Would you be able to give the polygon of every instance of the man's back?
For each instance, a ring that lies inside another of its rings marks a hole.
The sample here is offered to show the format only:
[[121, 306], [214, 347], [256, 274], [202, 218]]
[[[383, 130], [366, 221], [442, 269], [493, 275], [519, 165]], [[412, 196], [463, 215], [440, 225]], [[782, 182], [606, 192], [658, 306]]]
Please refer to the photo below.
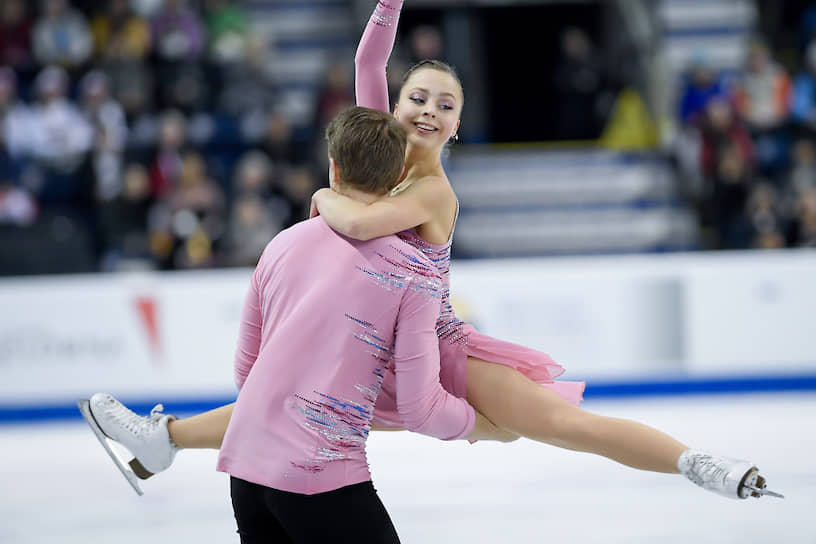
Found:
[[442, 438], [458, 438], [472, 429], [473, 412], [463, 401], [445, 395], [438, 383], [438, 349], [434, 325], [439, 311], [440, 283], [434, 267], [419, 252], [393, 236], [362, 242], [345, 238], [332, 231], [319, 217], [282, 232], [268, 246], [257, 267], [247, 297], [236, 356], [236, 381], [242, 389], [220, 453], [218, 468], [234, 476], [269, 487], [301, 493], [318, 493], [370, 479], [364, 449], [373, 409], [384, 375], [395, 365], [398, 377], [404, 375], [401, 392], [408, 425]]

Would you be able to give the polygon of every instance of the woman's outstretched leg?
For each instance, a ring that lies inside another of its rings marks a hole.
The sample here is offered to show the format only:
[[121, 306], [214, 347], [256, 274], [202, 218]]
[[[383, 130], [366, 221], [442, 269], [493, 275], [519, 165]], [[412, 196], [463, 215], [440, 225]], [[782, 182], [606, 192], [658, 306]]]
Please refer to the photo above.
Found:
[[570, 404], [553, 392], [537, 384], [510, 367], [473, 358], [468, 359], [467, 400], [495, 424], [527, 438], [572, 450], [597, 454], [634, 468], [667, 473], [678, 473], [677, 460], [688, 447], [658, 430], [633, 421], [593, 414]]
[[167, 426], [170, 438], [177, 447], [184, 449], [190, 448], [197, 449], [220, 449], [221, 445], [234, 408], [234, 403], [226, 405], [188, 418], [171, 420]]
[[141, 416], [134, 413], [111, 395], [104, 393], [96, 393], [89, 401], [89, 407], [93, 422], [104, 435], [124, 446], [135, 458], [129, 464], [138, 477], [144, 479], [169, 468], [179, 450], [184, 448], [211, 449], [220, 449], [235, 403], [220, 407], [186, 419], [178, 419], [174, 416], [163, 413], [161, 405], [157, 405], [148, 416]]
[[765, 489], [765, 480], [750, 462], [729, 459], [690, 449], [673, 438], [654, 428], [626, 419], [600, 416], [578, 408], [510, 367], [469, 357], [467, 371], [467, 400], [495, 424], [519, 435], [567, 449], [597, 454], [634, 468], [665, 473], [680, 473], [699, 486], [731, 498], [759, 497], [764, 494], [779, 496]]

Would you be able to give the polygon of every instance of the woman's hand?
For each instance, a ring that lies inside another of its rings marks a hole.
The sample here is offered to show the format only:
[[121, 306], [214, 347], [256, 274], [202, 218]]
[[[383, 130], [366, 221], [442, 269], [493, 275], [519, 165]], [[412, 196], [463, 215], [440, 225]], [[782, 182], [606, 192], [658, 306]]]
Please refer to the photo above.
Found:
[[494, 424], [486, 417], [477, 410], [475, 413], [476, 418], [473, 430], [465, 439], [472, 443], [480, 440], [495, 441], [507, 443], [517, 440], [520, 436], [512, 432], [506, 430]]
[[318, 206], [318, 202], [322, 197], [321, 195], [326, 191], [332, 191], [328, 188], [321, 188], [314, 192], [311, 198], [309, 217], [310, 219], [320, 215]]

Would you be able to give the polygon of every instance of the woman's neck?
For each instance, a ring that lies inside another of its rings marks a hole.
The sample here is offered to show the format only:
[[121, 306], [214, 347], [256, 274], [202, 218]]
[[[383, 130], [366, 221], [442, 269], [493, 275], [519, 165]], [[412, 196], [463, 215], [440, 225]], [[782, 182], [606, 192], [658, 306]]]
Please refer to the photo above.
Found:
[[405, 159], [406, 171], [405, 179], [414, 179], [431, 175], [444, 176], [444, 170], [441, 163], [441, 156], [438, 150], [430, 148], [424, 148], [409, 145], [407, 150]]

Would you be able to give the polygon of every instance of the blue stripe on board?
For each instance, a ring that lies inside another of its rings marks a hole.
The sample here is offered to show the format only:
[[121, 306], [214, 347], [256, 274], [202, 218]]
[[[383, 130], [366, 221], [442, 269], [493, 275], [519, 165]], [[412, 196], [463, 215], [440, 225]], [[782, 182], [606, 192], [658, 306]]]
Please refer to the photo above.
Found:
[[[38, 405], [0, 405], [0, 424], [9, 423], [27, 423], [72, 420], [82, 418], [76, 403], [70, 404]], [[234, 402], [236, 397], [211, 398], [188, 399], [177, 398], [163, 403], [165, 413], [172, 414], [194, 414], [204, 412]], [[130, 409], [139, 414], [148, 414], [157, 402], [131, 401], [125, 398], [120, 398]]]
[[[585, 400], [599, 399], [696, 395], [720, 395], [816, 391], [816, 374], [795, 375], [734, 376], [668, 380], [638, 381], [614, 381], [588, 380], [584, 396]], [[75, 403], [47, 405], [0, 405], [0, 424], [13, 424], [76, 420], [82, 418]], [[164, 402], [165, 413], [184, 414], [200, 413], [233, 402], [235, 397], [215, 398], [179, 398]], [[122, 400], [135, 412], [141, 414], [149, 413], [155, 402]]]
[[753, 31], [753, 27], [742, 25], [738, 26], [721, 26], [703, 27], [681, 28], [671, 28], [664, 34], [664, 38], [671, 39], [703, 38], [710, 37], [722, 38], [727, 37], [732, 38], [736, 36], [750, 35]]
[[585, 395], [585, 399], [600, 398], [625, 398], [645, 396], [666, 396], [712, 394], [738, 394], [770, 392], [816, 391], [816, 374], [805, 374], [807, 375], [732, 377], [706, 378], [663, 381], [618, 382], [588, 381]]

